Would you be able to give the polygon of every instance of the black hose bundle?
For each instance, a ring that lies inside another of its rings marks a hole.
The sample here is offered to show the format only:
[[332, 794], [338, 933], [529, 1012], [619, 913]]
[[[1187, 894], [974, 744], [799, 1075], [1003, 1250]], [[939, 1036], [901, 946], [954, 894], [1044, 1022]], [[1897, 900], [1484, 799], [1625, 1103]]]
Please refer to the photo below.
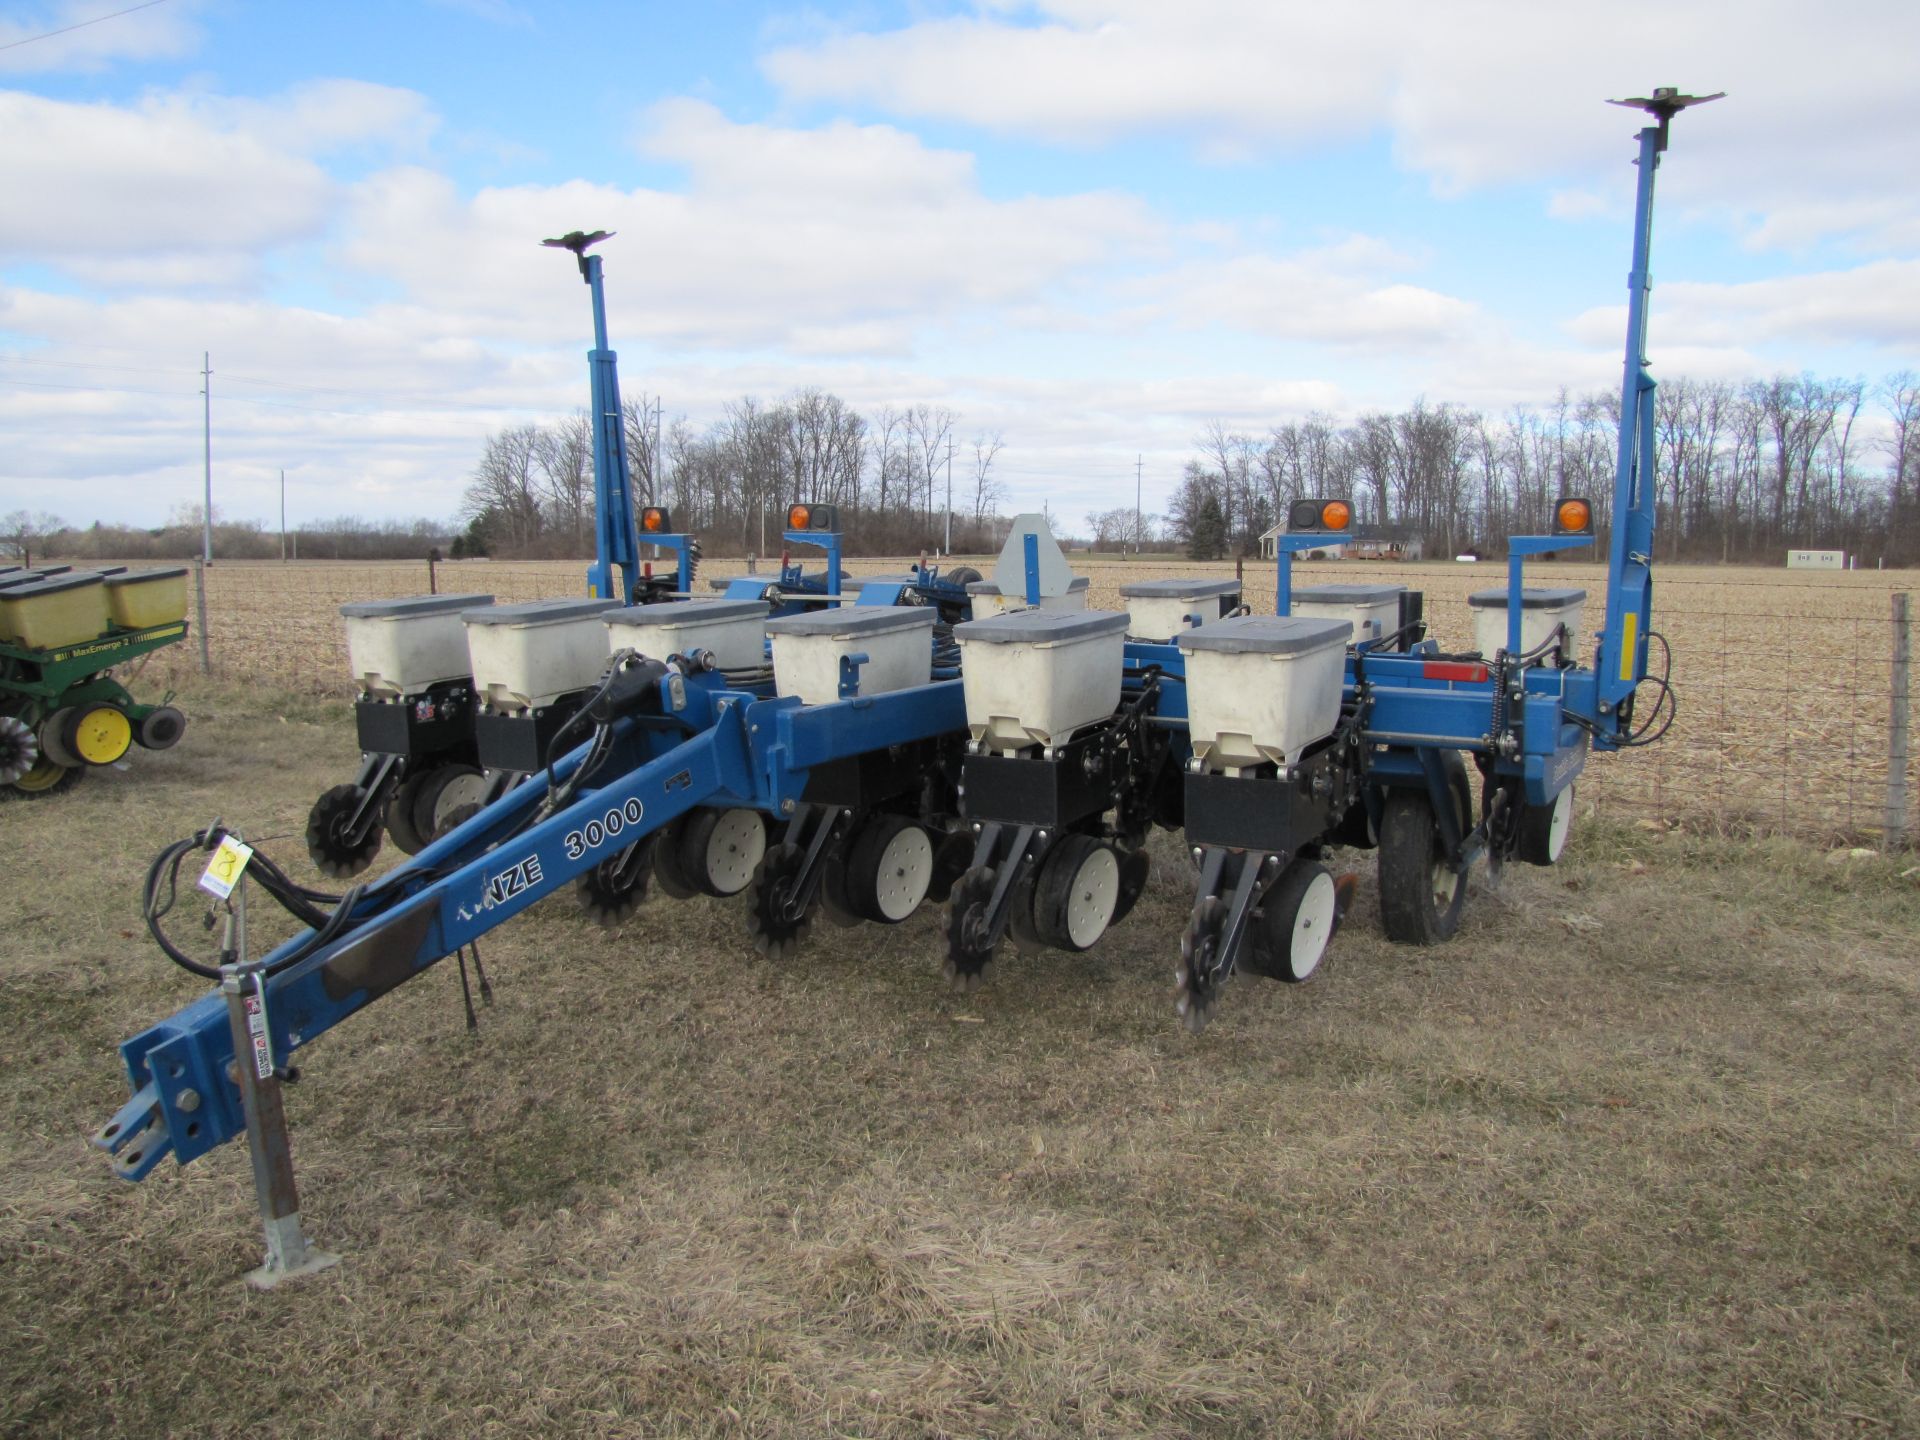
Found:
[[[303, 959], [344, 931], [362, 891], [357, 885], [338, 897], [293, 882], [270, 858], [255, 847], [247, 865], [247, 876], [312, 932], [294, 951], [276, 961], [266, 973], [276, 973]], [[169, 959], [192, 974], [211, 980], [221, 979], [219, 968], [196, 961], [179, 949], [165, 933], [162, 921], [177, 906], [179, 869], [190, 854], [216, 850], [228, 832], [216, 825], [166, 846], [150, 864], [143, 888], [142, 913], [150, 934]]]

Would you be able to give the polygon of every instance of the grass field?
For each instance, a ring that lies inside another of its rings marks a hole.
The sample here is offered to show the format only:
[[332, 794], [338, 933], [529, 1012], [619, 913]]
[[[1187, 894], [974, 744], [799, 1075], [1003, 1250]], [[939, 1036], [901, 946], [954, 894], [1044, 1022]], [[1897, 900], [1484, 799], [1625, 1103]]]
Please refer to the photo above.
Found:
[[[1680, 717], [1662, 744], [1624, 757], [1599, 757], [1589, 768], [1582, 793], [1605, 814], [1689, 824], [1737, 834], [1785, 832], [1822, 842], [1873, 841], [1883, 822], [1887, 778], [1891, 638], [1889, 594], [1915, 586], [1913, 572], [1820, 572], [1661, 565], [1655, 582], [1654, 623], [1672, 644]], [[207, 572], [214, 673], [317, 695], [343, 695], [347, 665], [338, 607], [346, 601], [424, 593], [428, 584], [425, 564], [220, 563]], [[1431, 632], [1446, 646], [1472, 647], [1468, 593], [1505, 583], [1502, 564], [1310, 562], [1296, 567], [1299, 585], [1357, 580], [1402, 583], [1424, 591]], [[440, 590], [494, 593], [503, 602], [583, 593], [584, 561], [469, 562], [439, 566]], [[1233, 565], [1152, 556], [1137, 560], [1075, 554], [1071, 564], [1090, 579], [1090, 605], [1123, 609], [1120, 587], [1129, 580], [1179, 575], [1231, 577]], [[1587, 630], [1598, 630], [1604, 616], [1604, 566], [1555, 562], [1532, 565], [1530, 582], [1587, 589]], [[190, 644], [157, 656], [149, 677], [164, 684], [195, 673], [197, 650]], [[1272, 565], [1249, 561], [1245, 581], [1247, 603], [1270, 612], [1275, 594]], [[849, 561], [855, 575], [903, 570], [909, 558]], [[744, 572], [744, 561], [715, 559], [703, 566], [703, 578]]]
[[1192, 880], [1179, 851], [1162, 842], [1148, 898], [1091, 954], [1002, 961], [987, 988], [961, 1000], [940, 985], [935, 915], [888, 930], [818, 931], [807, 953], [778, 968], [751, 955], [736, 902], [653, 903], [611, 936], [558, 897], [507, 927], [485, 952], [500, 1000], [467, 1035], [453, 971], [442, 966], [306, 1050], [289, 1106], [309, 1228], [347, 1261], [329, 1275], [264, 1296], [239, 1285], [259, 1246], [241, 1147], [125, 1187], [83, 1139], [124, 1096], [113, 1044], [200, 993], [139, 933], [138, 873], [166, 840], [223, 815], [308, 879], [297, 834], [313, 796], [353, 767], [346, 707], [314, 696], [306, 693], [193, 683], [188, 742], [48, 802], [0, 806], [14, 882], [0, 889], [0, 1421], [6, 1434], [427, 1435], [1894, 1435], [1920, 1433], [1911, 1348], [1920, 1329], [1920, 1156], [1915, 1143], [1920, 868], [1908, 861], [1589, 820], [1559, 870], [1514, 870], [1498, 896], [1477, 886], [1459, 939], [1425, 953], [1384, 943], [1365, 861], [1358, 913], [1312, 985], [1235, 981], [1212, 1029], [1196, 1040], [1172, 1019], [1170, 972]]

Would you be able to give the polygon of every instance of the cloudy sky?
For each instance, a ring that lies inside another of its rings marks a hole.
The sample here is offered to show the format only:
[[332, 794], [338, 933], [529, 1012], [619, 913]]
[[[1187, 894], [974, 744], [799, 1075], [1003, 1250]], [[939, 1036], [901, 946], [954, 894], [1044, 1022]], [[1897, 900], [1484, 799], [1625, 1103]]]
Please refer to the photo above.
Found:
[[958, 411], [960, 434], [1002, 431], [1001, 470], [1019, 504], [1078, 514], [1130, 499], [1138, 456], [1153, 509], [1210, 420], [1256, 429], [1306, 412], [1449, 401], [1495, 410], [1618, 382], [1636, 115], [1600, 103], [1666, 83], [1730, 98], [1681, 117], [1662, 177], [1652, 347], [1659, 373], [1738, 377], [1787, 370], [1873, 377], [1920, 362], [1920, 7], [1909, 1], [1559, 4], [1380, 0], [1364, 7], [1254, 0], [1067, 0], [775, 5], [386, 0], [386, 4], [165, 0], [49, 38], [32, 38], [126, 8], [127, 0], [42, 0], [0, 7], [0, 507], [150, 524], [200, 495], [202, 351], [212, 353], [214, 488], [221, 511], [276, 526], [281, 466], [292, 517], [450, 515], [487, 432], [583, 404], [589, 309], [571, 262], [535, 242], [572, 228], [605, 228], [610, 321], [625, 386], [702, 425], [730, 398], [821, 386], [866, 411], [929, 401]]

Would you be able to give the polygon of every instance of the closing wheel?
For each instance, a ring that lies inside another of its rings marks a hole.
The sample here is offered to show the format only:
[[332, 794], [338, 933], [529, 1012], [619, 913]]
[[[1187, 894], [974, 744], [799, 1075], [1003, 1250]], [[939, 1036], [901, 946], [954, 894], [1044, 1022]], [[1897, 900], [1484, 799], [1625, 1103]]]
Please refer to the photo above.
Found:
[[1324, 866], [1314, 861], [1295, 861], [1268, 893], [1245, 955], [1244, 969], [1288, 983], [1302, 983], [1316, 973], [1325, 955], [1340, 914], [1335, 876]]
[[846, 897], [854, 914], [879, 923], [896, 924], [908, 919], [927, 896], [934, 870], [934, 846], [926, 830], [902, 815], [878, 815], [864, 825], [847, 850], [844, 866]]
[[[1453, 937], [1461, 921], [1467, 893], [1467, 870], [1454, 870], [1447, 859], [1442, 833], [1425, 790], [1406, 789], [1389, 792], [1380, 827], [1378, 871], [1382, 922], [1388, 938], [1398, 943], [1432, 945]], [[1453, 754], [1448, 776], [1462, 831], [1470, 825], [1471, 799], [1463, 763]]]
[[989, 909], [995, 885], [995, 869], [982, 866], [968, 869], [954, 884], [947, 904], [946, 931], [948, 946], [943, 971], [956, 990], [967, 992], [977, 988], [994, 956], [994, 945], [989, 935]]
[[943, 578], [948, 584], [961, 587], [974, 583], [979, 583], [983, 577], [976, 567], [965, 565], [952, 568]]
[[576, 895], [589, 916], [605, 928], [616, 928], [632, 916], [647, 897], [653, 837], [649, 837], [627, 847], [616, 855], [592, 867], [576, 881]]
[[17, 717], [0, 715], [0, 785], [11, 785], [32, 771], [40, 759], [40, 749], [32, 728]]
[[1084, 951], [1097, 942], [1115, 917], [1121, 889], [1120, 864], [1112, 847], [1085, 835], [1068, 835], [1048, 852], [1035, 883], [1033, 912], [1036, 928], [1049, 945], [1068, 951]]
[[96, 702], [73, 707], [68, 713], [61, 734], [62, 745], [69, 754], [83, 763], [97, 767], [110, 765], [123, 758], [133, 744], [133, 725], [124, 712], [109, 703]]
[[1538, 866], [1552, 866], [1562, 857], [1569, 839], [1574, 813], [1574, 786], [1568, 785], [1547, 806], [1523, 806], [1518, 821], [1516, 857], [1525, 863]]
[[765, 825], [758, 810], [740, 809], [700, 809], [688, 817], [679, 838], [678, 871], [698, 891], [721, 899], [742, 892], [754, 880], [755, 872], [767, 850]]
[[376, 813], [369, 817], [363, 835], [356, 837], [349, 830], [350, 821], [366, 796], [360, 787], [351, 782], [332, 787], [321, 794], [310, 811], [305, 837], [310, 858], [318, 870], [331, 878], [342, 879], [361, 873], [372, 863], [381, 846], [380, 816]]
[[755, 949], [770, 960], [781, 961], [793, 957], [810, 931], [810, 907], [798, 904], [794, 895], [807, 852], [799, 845], [783, 842], [763, 851], [752, 877], [752, 891], [748, 922], [749, 937]]
[[1199, 1033], [1209, 1022], [1218, 1003], [1218, 990], [1213, 984], [1212, 973], [1224, 935], [1228, 909], [1224, 901], [1215, 896], [1205, 896], [1197, 902], [1180, 943], [1180, 963], [1175, 972], [1176, 990], [1176, 1011], [1190, 1032]]

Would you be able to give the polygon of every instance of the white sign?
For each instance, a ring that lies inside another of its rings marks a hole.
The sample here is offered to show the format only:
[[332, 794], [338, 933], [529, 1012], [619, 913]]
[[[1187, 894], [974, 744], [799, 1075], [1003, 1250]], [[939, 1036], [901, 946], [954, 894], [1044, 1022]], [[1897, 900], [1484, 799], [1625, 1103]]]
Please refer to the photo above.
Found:
[[1845, 569], [1845, 552], [1838, 550], [1790, 550], [1787, 554], [1787, 568], [1839, 570]]

